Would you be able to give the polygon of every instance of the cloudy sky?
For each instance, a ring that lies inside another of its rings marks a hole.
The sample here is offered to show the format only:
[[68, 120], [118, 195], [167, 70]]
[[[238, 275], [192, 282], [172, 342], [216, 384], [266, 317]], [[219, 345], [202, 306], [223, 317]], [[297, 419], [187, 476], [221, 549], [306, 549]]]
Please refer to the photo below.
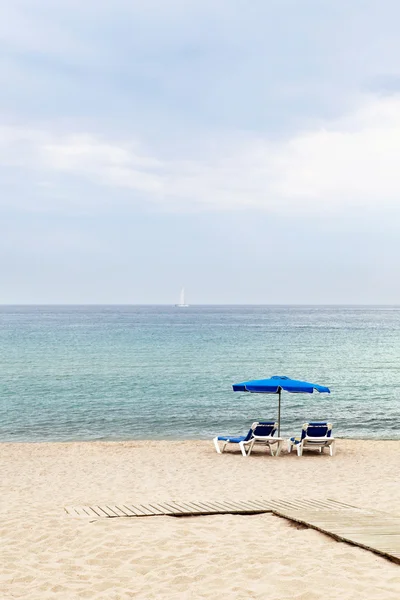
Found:
[[175, 303], [184, 284], [190, 303], [400, 303], [400, 283], [400, 3], [393, 0], [67, 0], [0, 0], [0, 230], [1, 303]]

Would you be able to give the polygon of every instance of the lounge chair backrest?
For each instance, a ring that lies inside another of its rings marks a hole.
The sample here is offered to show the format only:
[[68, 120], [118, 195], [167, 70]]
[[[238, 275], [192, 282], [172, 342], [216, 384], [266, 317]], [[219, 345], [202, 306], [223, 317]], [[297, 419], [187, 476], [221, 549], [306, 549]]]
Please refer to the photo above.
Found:
[[319, 437], [317, 438], [324, 437], [331, 437], [332, 429], [332, 424], [325, 422], [310, 422], [304, 424], [302, 430], [301, 439], [304, 439], [306, 437]]
[[273, 436], [277, 429], [277, 423], [273, 421], [267, 422], [254, 422], [251, 427], [249, 431], [243, 441], [249, 441], [254, 435], [259, 436]]
[[258, 425], [253, 423], [252, 427], [249, 430], [246, 436], [243, 441], [249, 441], [253, 436], [254, 426], [256, 425]]
[[262, 422], [254, 423], [253, 426], [255, 425], [253, 432], [255, 436], [273, 436], [277, 429], [277, 425], [278, 424], [273, 421], [268, 421], [270, 422]]

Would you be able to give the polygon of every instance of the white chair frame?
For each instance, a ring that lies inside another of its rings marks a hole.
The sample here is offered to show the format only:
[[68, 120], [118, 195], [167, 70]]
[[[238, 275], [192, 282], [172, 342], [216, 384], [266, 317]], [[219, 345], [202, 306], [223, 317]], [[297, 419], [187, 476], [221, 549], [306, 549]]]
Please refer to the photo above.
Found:
[[[302, 456], [304, 448], [317, 448], [321, 454], [325, 448], [329, 448], [330, 456], [334, 456], [335, 452], [335, 438], [331, 436], [326, 435], [321, 437], [312, 437], [306, 436], [297, 444], [289, 438], [288, 443], [288, 453], [291, 453], [293, 447], [296, 447], [298, 457]], [[309, 427], [308, 423], [304, 424], [302, 429], [305, 430]], [[328, 430], [331, 431], [332, 429], [332, 425], [328, 423]]]

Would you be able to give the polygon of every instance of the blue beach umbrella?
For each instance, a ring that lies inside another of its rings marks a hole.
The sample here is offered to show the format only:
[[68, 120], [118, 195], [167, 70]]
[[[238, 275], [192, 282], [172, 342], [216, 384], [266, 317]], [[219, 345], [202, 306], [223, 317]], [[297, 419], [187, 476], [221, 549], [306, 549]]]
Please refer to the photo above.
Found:
[[280, 435], [281, 405], [281, 395], [282, 389], [291, 393], [313, 393], [314, 390], [321, 392], [330, 393], [330, 389], [328, 387], [308, 382], [291, 379], [285, 376], [274, 376], [269, 379], [253, 380], [232, 385], [233, 391], [238, 392], [263, 393], [272, 394], [278, 394], [278, 435]]

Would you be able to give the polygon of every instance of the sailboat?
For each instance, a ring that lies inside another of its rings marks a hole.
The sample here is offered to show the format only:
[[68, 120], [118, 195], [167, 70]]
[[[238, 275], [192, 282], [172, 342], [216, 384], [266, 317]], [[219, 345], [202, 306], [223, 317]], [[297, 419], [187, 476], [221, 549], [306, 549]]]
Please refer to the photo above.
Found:
[[185, 303], [185, 294], [184, 287], [182, 287], [180, 295], [180, 299], [178, 304], [174, 305], [177, 307], [184, 308], [189, 306], [189, 305]]

